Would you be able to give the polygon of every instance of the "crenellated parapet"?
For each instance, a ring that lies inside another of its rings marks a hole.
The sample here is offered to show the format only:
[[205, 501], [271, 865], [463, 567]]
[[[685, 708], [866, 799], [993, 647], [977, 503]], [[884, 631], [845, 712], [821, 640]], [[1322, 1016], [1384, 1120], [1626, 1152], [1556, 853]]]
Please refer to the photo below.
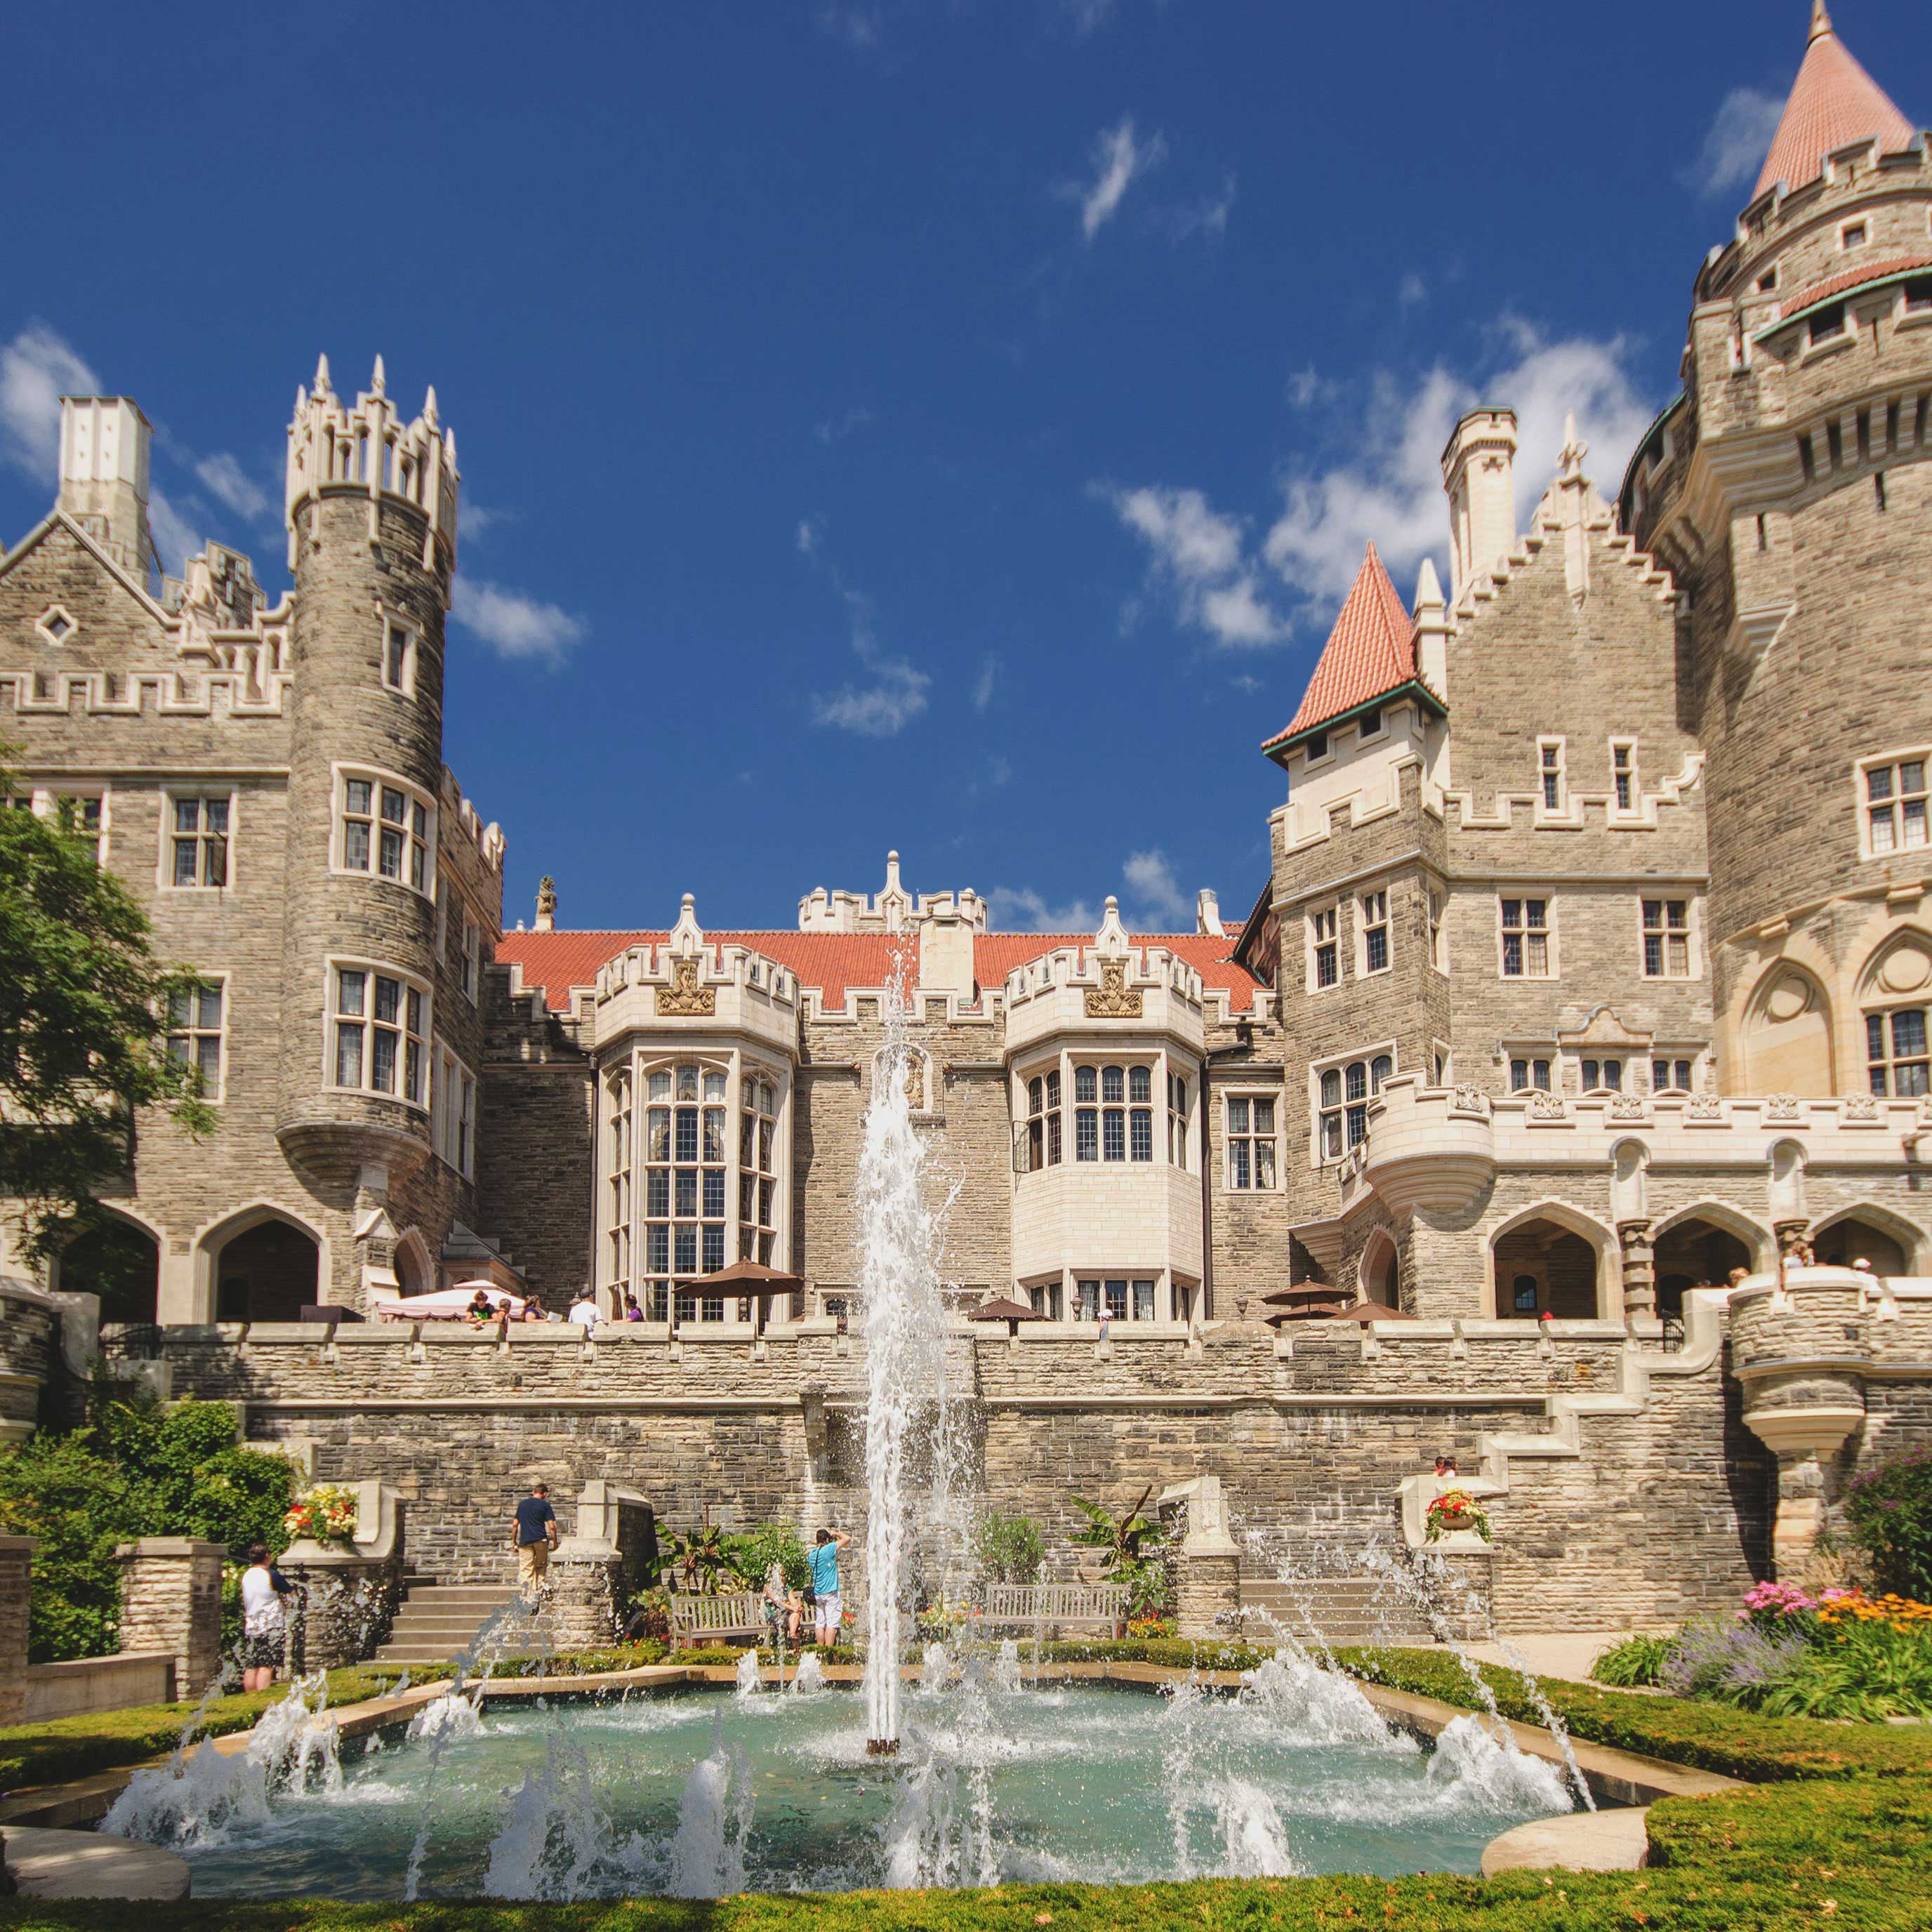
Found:
[[1050, 1040], [1079, 1035], [1096, 1037], [1156, 1036], [1171, 1039], [1198, 1054], [1205, 1047], [1206, 998], [1201, 975], [1190, 963], [1162, 946], [1130, 941], [1119, 919], [1117, 901], [1109, 897], [1102, 927], [1091, 946], [1057, 948], [1009, 974], [1004, 984], [1006, 1053], [1010, 1059], [1024, 1055]]
[[664, 1036], [724, 1034], [756, 1041], [793, 1060], [797, 1056], [800, 988], [791, 970], [742, 944], [708, 942], [695, 917], [694, 896], [686, 894], [678, 922], [663, 942], [634, 944], [598, 969], [592, 995], [593, 1044], [600, 1052], [631, 1034], [646, 1033]]

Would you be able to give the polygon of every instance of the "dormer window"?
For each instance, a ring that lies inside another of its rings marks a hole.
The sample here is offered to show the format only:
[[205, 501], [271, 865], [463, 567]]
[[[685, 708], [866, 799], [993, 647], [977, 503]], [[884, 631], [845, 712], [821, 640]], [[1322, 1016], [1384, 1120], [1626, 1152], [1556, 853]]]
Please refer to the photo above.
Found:
[[1381, 706], [1376, 706], [1362, 713], [1358, 724], [1358, 736], [1364, 740], [1378, 734], [1382, 729], [1383, 718]]

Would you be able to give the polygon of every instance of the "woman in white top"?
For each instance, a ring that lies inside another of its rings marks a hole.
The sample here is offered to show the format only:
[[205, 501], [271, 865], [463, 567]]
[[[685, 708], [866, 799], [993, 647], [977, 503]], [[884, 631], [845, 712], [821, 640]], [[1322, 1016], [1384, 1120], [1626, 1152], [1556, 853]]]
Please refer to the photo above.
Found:
[[[283, 1598], [290, 1590], [287, 1582], [271, 1566], [267, 1546], [257, 1542], [248, 1550], [249, 1566], [242, 1578], [243, 1687], [245, 1691], [265, 1690], [273, 1685], [276, 1669], [284, 1659], [286, 1625]], [[191, 1687], [180, 1687], [182, 1695], [191, 1694]]]

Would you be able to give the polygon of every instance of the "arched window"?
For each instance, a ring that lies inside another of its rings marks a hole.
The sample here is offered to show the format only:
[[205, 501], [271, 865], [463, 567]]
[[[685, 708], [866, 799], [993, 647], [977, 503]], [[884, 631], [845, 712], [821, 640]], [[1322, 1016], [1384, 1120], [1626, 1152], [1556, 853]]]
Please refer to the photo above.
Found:
[[1367, 1102], [1393, 1073], [1393, 1058], [1386, 1053], [1323, 1070], [1319, 1079], [1318, 1138], [1323, 1159], [1336, 1158], [1366, 1139]]
[[[681, 1284], [725, 1266], [728, 1224], [726, 1101], [728, 1078], [724, 1069], [686, 1062], [652, 1069], [646, 1076], [647, 1100], [644, 1142], [644, 1269], [650, 1318], [667, 1319], [674, 1277]], [[676, 1298], [676, 1319], [723, 1320], [723, 1299], [679, 1293]]]
[[1077, 1065], [1075, 1069], [1076, 1162], [1151, 1163], [1154, 1157], [1152, 1069], [1144, 1064]]

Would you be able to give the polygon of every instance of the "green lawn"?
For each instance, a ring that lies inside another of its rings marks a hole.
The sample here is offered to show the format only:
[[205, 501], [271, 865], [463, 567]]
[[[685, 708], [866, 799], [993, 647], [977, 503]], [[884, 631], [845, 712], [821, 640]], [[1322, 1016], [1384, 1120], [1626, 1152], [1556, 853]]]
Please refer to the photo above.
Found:
[[[1735, 1712], [1541, 1679], [1541, 1689], [1580, 1737], [1762, 1781], [1747, 1790], [1662, 1802], [1651, 1810], [1652, 1868], [1628, 1875], [1517, 1874], [1490, 1882], [1448, 1877], [1200, 1882], [1113, 1889], [1065, 1886], [981, 1892], [539, 1906], [490, 1904], [357, 1906], [306, 1902], [140, 1907], [144, 1932], [1244, 1932], [1244, 1928], [1309, 1928], [1309, 1932], [1740, 1932], [1828, 1927], [1865, 1932], [1927, 1932], [1932, 1918], [1932, 1729], [1760, 1719]], [[1462, 1673], [1435, 1652], [1344, 1652], [1344, 1664], [1378, 1681], [1467, 1706], [1474, 1702]], [[121, 1932], [130, 1909], [115, 1903], [51, 1907], [0, 1900], [0, 1925]], [[1507, 1715], [1534, 1718], [1526, 1685], [1510, 1672], [1484, 1672]], [[160, 1728], [153, 1712], [116, 1714], [129, 1728]], [[76, 1720], [99, 1730], [116, 1719]]]

